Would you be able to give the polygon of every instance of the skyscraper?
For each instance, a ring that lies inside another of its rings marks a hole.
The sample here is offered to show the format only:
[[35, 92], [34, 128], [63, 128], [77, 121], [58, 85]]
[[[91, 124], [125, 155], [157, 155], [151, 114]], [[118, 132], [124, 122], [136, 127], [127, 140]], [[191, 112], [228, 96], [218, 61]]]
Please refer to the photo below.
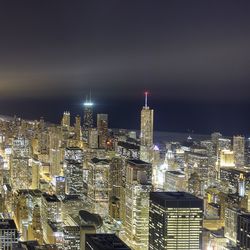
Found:
[[88, 179], [88, 196], [91, 200], [94, 208], [94, 212], [99, 214], [104, 217], [108, 215], [109, 201], [110, 185], [109, 178], [110, 164], [109, 160], [105, 159], [93, 158], [88, 163], [89, 170]]
[[90, 95], [90, 99], [86, 98], [86, 100], [83, 105], [84, 107], [84, 113], [83, 124], [83, 128], [84, 130], [88, 130], [88, 129], [93, 127], [93, 105], [94, 105], [92, 101], [91, 102], [91, 97]]
[[238, 167], [243, 167], [244, 165], [245, 144], [245, 138], [241, 136], [234, 136], [233, 139], [233, 148], [235, 159], [235, 166]]
[[149, 227], [149, 250], [158, 250], [173, 249], [177, 250], [196, 249], [198, 250], [202, 249], [202, 233], [203, 211], [203, 200], [196, 197], [188, 193], [182, 192], [151, 192], [150, 195]]
[[77, 140], [80, 140], [82, 135], [81, 130], [81, 118], [78, 114], [75, 118], [75, 136]]
[[13, 219], [0, 219], [0, 248], [3, 249], [12, 249], [12, 244], [18, 242], [18, 233], [16, 225]]
[[140, 137], [141, 141], [140, 150], [140, 159], [147, 162], [150, 162], [150, 154], [151, 149], [153, 146], [153, 116], [154, 112], [152, 108], [151, 110], [147, 104], [148, 92], [145, 92], [145, 104], [142, 109], [141, 112], [141, 132]]
[[81, 149], [76, 147], [69, 147], [71, 148], [66, 148], [65, 153], [65, 165], [64, 167], [65, 171], [66, 189], [66, 193], [70, 195], [83, 195], [83, 165], [82, 167], [83, 161], [83, 153]]
[[108, 137], [108, 114], [97, 114], [97, 126], [99, 138], [99, 148], [106, 148], [106, 144]]
[[87, 234], [86, 237], [86, 242], [85, 249], [88, 250], [130, 250], [130, 248], [120, 239], [114, 234]]
[[61, 124], [63, 127], [69, 128], [70, 126], [70, 112], [66, 111], [63, 113], [63, 116]]
[[149, 229], [148, 225], [149, 217], [149, 194], [152, 190], [152, 166], [144, 161], [132, 159], [127, 161], [126, 174], [125, 202], [125, 240], [128, 245], [135, 250], [141, 250], [148, 249], [148, 237]]

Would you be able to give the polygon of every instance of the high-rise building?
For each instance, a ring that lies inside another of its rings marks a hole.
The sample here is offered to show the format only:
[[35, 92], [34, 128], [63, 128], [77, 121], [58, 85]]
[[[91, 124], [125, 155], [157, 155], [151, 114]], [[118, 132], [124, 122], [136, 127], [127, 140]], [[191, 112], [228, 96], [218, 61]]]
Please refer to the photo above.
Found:
[[91, 96], [90, 99], [85, 101], [83, 105], [84, 105], [84, 114], [83, 125], [84, 129], [92, 128], [93, 126], [93, 107], [94, 103], [91, 100]]
[[226, 207], [225, 210], [225, 221], [224, 234], [226, 238], [230, 240], [233, 244], [236, 244], [237, 242], [237, 226], [238, 216], [240, 213], [237, 209], [233, 208], [230, 208]]
[[63, 116], [61, 124], [63, 127], [69, 128], [70, 126], [70, 112], [66, 111], [63, 113]]
[[39, 242], [41, 245], [43, 242], [43, 236], [42, 223], [41, 218], [40, 207], [37, 205], [35, 205], [33, 209], [32, 223], [31, 228], [32, 228], [33, 238]]
[[124, 161], [122, 158], [116, 157], [111, 160], [110, 165], [110, 173], [109, 171], [110, 177], [110, 186], [111, 188], [109, 198], [109, 208], [110, 216], [115, 219], [121, 219], [120, 202], [122, 194], [124, 187], [123, 188], [125, 166]]
[[108, 216], [110, 185], [109, 178], [110, 164], [109, 160], [105, 159], [93, 158], [88, 163], [89, 167], [88, 180], [88, 196], [91, 200], [93, 204], [94, 208], [94, 212], [99, 214], [102, 216]]
[[133, 160], [127, 160], [126, 171], [126, 177], [125, 200], [125, 204], [121, 204], [125, 207], [125, 241], [132, 249], [139, 250], [148, 249], [148, 237], [149, 205], [149, 194], [152, 190], [152, 165], [141, 160], [131, 159]]
[[94, 105], [92, 101], [91, 100], [91, 95], [89, 101], [87, 98], [83, 105], [84, 106], [84, 110], [83, 125], [83, 135], [85, 139], [88, 139], [88, 130], [93, 127], [94, 122], [93, 121], [93, 107]]
[[48, 238], [49, 236], [49, 231], [50, 229], [49, 224], [53, 223], [57, 223], [62, 221], [61, 201], [60, 201], [56, 195], [50, 195], [46, 193], [45, 192], [42, 196], [41, 205], [41, 216], [43, 235], [43, 240], [44, 238], [45, 242], [49, 242]]
[[32, 181], [32, 169], [29, 165], [30, 149], [30, 145], [29, 140], [23, 137], [18, 137], [13, 140], [12, 151], [12, 155], [10, 165], [10, 177], [12, 188], [13, 189], [15, 190], [20, 189], [28, 189], [31, 187]]
[[32, 159], [30, 159], [30, 163], [32, 170], [32, 182], [31, 189], [39, 189], [40, 174], [41, 162], [34, 158]]
[[147, 103], [148, 92], [145, 92], [145, 104], [141, 112], [141, 132], [140, 137], [141, 141], [140, 146], [140, 159], [147, 162], [150, 162], [151, 149], [153, 146], [153, 116], [154, 112], [153, 109], [150, 109]]
[[185, 178], [185, 174], [179, 171], [166, 171], [165, 174], [164, 191], [170, 192], [170, 191], [174, 192], [179, 191], [186, 191], [187, 189], [187, 183]]
[[106, 148], [106, 145], [108, 137], [108, 114], [97, 114], [97, 127], [99, 139], [99, 148]]
[[237, 228], [237, 243], [238, 249], [250, 249], [250, 242], [249, 238], [250, 232], [250, 215], [248, 214], [240, 214], [242, 215], [238, 215]]
[[13, 244], [18, 242], [18, 233], [16, 225], [13, 219], [0, 219], [0, 248], [6, 250], [12, 250], [13, 248]]
[[80, 140], [82, 135], [81, 126], [81, 118], [78, 114], [75, 118], [75, 127], [74, 125], [75, 129], [75, 135], [77, 140]]
[[88, 250], [129, 250], [132, 248], [130, 248], [119, 238], [114, 234], [87, 234], [86, 237], [86, 242], [85, 249]]
[[152, 192], [150, 195], [149, 227], [149, 250], [160, 250], [171, 249], [180, 250], [193, 249], [202, 250], [202, 234], [203, 212], [203, 201], [200, 199], [188, 193], [182, 192]]
[[93, 149], [97, 149], [98, 147], [98, 130], [95, 128], [91, 128], [87, 131], [89, 132], [88, 141], [89, 148]]
[[234, 136], [233, 139], [233, 148], [235, 159], [235, 166], [238, 167], [243, 167], [245, 163], [245, 138], [241, 136]]
[[77, 147], [70, 147], [65, 149], [65, 156], [64, 163], [65, 161], [64, 169], [66, 184], [66, 194], [71, 195], [83, 195], [83, 153], [81, 149]]

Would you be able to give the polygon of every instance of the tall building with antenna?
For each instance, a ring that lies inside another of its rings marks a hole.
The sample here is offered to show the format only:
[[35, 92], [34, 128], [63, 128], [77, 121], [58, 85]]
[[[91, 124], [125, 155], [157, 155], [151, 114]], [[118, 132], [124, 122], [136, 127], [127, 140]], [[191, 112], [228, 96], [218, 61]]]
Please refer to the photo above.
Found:
[[87, 138], [88, 136], [88, 130], [93, 127], [93, 105], [94, 105], [92, 101], [91, 100], [91, 91], [88, 99], [88, 95], [86, 99], [86, 100], [83, 105], [84, 107], [84, 112], [83, 123], [84, 137]]
[[154, 110], [149, 108], [147, 101], [148, 101], [148, 92], [145, 92], [145, 103], [141, 111], [141, 126], [140, 141], [141, 139], [140, 146], [140, 159], [146, 162], [150, 162], [151, 148], [152, 150], [153, 144], [153, 122]]

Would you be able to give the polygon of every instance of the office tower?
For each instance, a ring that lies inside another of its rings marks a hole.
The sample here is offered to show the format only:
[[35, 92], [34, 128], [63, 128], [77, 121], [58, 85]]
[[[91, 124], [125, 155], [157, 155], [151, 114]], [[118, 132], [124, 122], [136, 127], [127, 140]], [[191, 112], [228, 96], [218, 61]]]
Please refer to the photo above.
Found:
[[195, 172], [191, 174], [189, 179], [188, 180], [188, 192], [198, 197], [202, 196], [202, 182], [198, 174], [198, 173]]
[[106, 148], [106, 144], [108, 137], [108, 114], [97, 114], [97, 127], [99, 138], [99, 148]]
[[125, 241], [132, 249], [139, 250], [148, 249], [148, 237], [149, 205], [149, 194], [152, 190], [152, 166], [144, 161], [132, 159], [133, 160], [127, 160], [126, 171], [126, 177], [125, 200], [125, 204], [121, 204], [125, 207], [125, 224], [124, 222], [125, 230]]
[[46, 193], [43, 193], [41, 201], [41, 217], [43, 233], [43, 240], [44, 238], [45, 242], [48, 242], [49, 231], [50, 229], [49, 224], [53, 223], [57, 223], [62, 221], [61, 214], [61, 202], [56, 195], [50, 195]]
[[149, 162], [151, 161], [150, 153], [151, 149], [153, 146], [153, 116], [154, 112], [152, 108], [151, 110], [147, 104], [147, 102], [148, 92], [145, 92], [145, 104], [142, 109], [141, 114], [141, 127], [140, 140], [141, 138], [140, 147], [140, 159], [144, 161]]
[[237, 245], [238, 249], [250, 249], [250, 242], [249, 238], [250, 232], [250, 214], [240, 214], [242, 215], [238, 215], [237, 228]]
[[63, 116], [61, 124], [62, 127], [69, 128], [70, 126], [70, 118], [71, 120], [70, 116], [70, 112], [69, 111], [65, 111], [63, 114]]
[[240, 169], [230, 168], [225, 167], [220, 169], [220, 178], [221, 182], [227, 183], [231, 190], [236, 193], [238, 191], [239, 185], [239, 180], [241, 179], [243, 180], [244, 178], [245, 186], [246, 187], [248, 187], [250, 184], [250, 173], [249, 171], [244, 169]]
[[91, 95], [89, 101], [87, 98], [83, 105], [84, 107], [84, 113], [83, 124], [83, 128], [84, 130], [88, 130], [88, 129], [93, 127], [93, 105], [94, 105], [92, 101], [91, 100]]
[[245, 161], [244, 155], [245, 153], [245, 138], [241, 136], [234, 136], [233, 139], [233, 149], [235, 157], [235, 166], [238, 167], [243, 167], [245, 163], [244, 161]]
[[217, 142], [217, 150], [218, 154], [221, 150], [230, 150], [231, 148], [231, 140], [229, 139], [223, 138], [219, 138]]
[[82, 135], [81, 126], [81, 118], [78, 114], [75, 118], [75, 135], [77, 140], [81, 140]]
[[238, 193], [240, 197], [244, 197], [246, 193], [246, 189], [245, 178], [243, 174], [241, 172], [238, 182]]
[[32, 170], [32, 182], [31, 189], [39, 189], [40, 174], [41, 162], [34, 158], [32, 158], [31, 160], [30, 158], [30, 163]]
[[220, 151], [220, 161], [219, 163], [220, 167], [233, 167], [235, 166], [234, 157], [234, 153], [233, 151], [224, 149]]
[[42, 244], [43, 242], [43, 235], [42, 224], [40, 211], [40, 207], [37, 205], [35, 205], [33, 209], [32, 223], [31, 226], [32, 230], [33, 238], [39, 242], [39, 244]]
[[230, 208], [226, 207], [225, 210], [225, 221], [224, 234], [226, 238], [230, 240], [233, 244], [236, 244], [237, 242], [237, 229], [238, 217], [240, 214], [240, 213], [237, 209], [233, 208]]
[[110, 189], [109, 178], [110, 164], [109, 160], [105, 159], [93, 158], [88, 163], [89, 168], [88, 179], [88, 196], [91, 200], [93, 204], [94, 208], [94, 212], [101, 215], [102, 216], [106, 216], [108, 215], [109, 207], [109, 195]]
[[54, 188], [55, 194], [58, 196], [65, 196], [66, 187], [65, 178], [64, 176], [54, 176], [53, 179], [52, 183]]
[[95, 234], [97, 230], [101, 227], [102, 223], [102, 219], [99, 215], [90, 213], [84, 210], [80, 210], [77, 214], [78, 215], [68, 215], [65, 221], [64, 228], [63, 226], [64, 232], [64, 248], [62, 249], [69, 250], [74, 250], [78, 249], [81, 250], [85, 250], [86, 238], [86, 234]]
[[87, 234], [86, 237], [86, 242], [85, 249], [88, 250], [129, 250], [132, 248], [130, 248], [119, 238], [114, 234]]
[[218, 132], [215, 132], [211, 134], [211, 140], [215, 147], [217, 145], [218, 141], [218, 139], [222, 137], [222, 134]]
[[60, 147], [61, 147], [62, 136], [62, 132], [60, 128], [61, 127], [53, 127], [49, 128], [49, 153], [50, 171], [50, 175], [52, 176], [56, 175], [60, 175], [61, 169], [62, 167], [61, 162], [62, 160]]
[[16, 225], [13, 219], [0, 219], [0, 248], [6, 250], [12, 250], [13, 248], [13, 244], [18, 242], [18, 233]]
[[89, 148], [93, 149], [97, 149], [98, 147], [98, 130], [95, 128], [91, 128], [87, 131], [89, 132], [88, 141]]
[[83, 153], [81, 149], [76, 147], [68, 147], [70, 148], [66, 148], [65, 152], [64, 167], [64, 172], [66, 183], [66, 193], [69, 195], [83, 195]]
[[110, 177], [110, 185], [111, 189], [109, 197], [109, 210], [111, 218], [115, 219], [119, 219], [121, 218], [120, 209], [120, 205], [121, 195], [123, 187], [125, 166], [124, 162], [125, 161], [121, 158], [116, 157], [111, 160], [110, 165], [110, 173], [109, 171]]
[[12, 187], [13, 190], [22, 189], [28, 189], [31, 187], [32, 181], [32, 168], [29, 166], [30, 148], [29, 140], [23, 137], [18, 137], [20, 138], [16, 138], [13, 140], [12, 151], [12, 155], [10, 163], [10, 179]]
[[152, 250], [174, 249], [179, 250], [193, 249], [202, 250], [202, 233], [203, 211], [203, 200], [200, 199], [188, 193], [182, 192], [152, 192], [150, 195], [149, 227], [149, 249]]
[[181, 191], [186, 191], [187, 187], [186, 179], [185, 178], [185, 174], [179, 171], [166, 171], [165, 174], [164, 191], [170, 192], [170, 191], [174, 192]]

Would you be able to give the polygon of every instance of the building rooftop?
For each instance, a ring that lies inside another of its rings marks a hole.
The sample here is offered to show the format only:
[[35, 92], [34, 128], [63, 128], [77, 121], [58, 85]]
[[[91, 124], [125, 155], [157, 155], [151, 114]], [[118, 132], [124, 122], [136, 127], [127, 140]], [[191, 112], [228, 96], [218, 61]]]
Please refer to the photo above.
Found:
[[60, 201], [57, 196], [53, 194], [54, 195], [50, 195], [46, 193], [43, 193], [43, 197], [45, 198], [47, 202], [59, 202]]
[[87, 234], [86, 237], [86, 245], [90, 243], [92, 248], [93, 246], [93, 249], [100, 250], [131, 250], [123, 241], [114, 234]]
[[131, 159], [127, 160], [127, 162], [133, 165], [148, 165], [151, 163], [148, 163], [139, 159]]
[[179, 171], [166, 171], [166, 173], [168, 173], [179, 176], [185, 176], [185, 174]]
[[91, 159], [92, 163], [97, 164], [97, 163], [100, 164], [109, 164], [110, 161], [107, 159], [101, 159], [96, 157]]
[[151, 192], [150, 195], [150, 201], [151, 201], [162, 206], [166, 208], [192, 208], [190, 207], [198, 208], [202, 208], [203, 210], [203, 200], [189, 193], [185, 192]]
[[0, 219], [0, 230], [6, 229], [10, 229], [13, 230], [17, 229], [14, 220], [10, 219]]
[[139, 150], [141, 148], [139, 146], [134, 144], [122, 141], [118, 141], [118, 146], [120, 146], [127, 149], [135, 150]]

